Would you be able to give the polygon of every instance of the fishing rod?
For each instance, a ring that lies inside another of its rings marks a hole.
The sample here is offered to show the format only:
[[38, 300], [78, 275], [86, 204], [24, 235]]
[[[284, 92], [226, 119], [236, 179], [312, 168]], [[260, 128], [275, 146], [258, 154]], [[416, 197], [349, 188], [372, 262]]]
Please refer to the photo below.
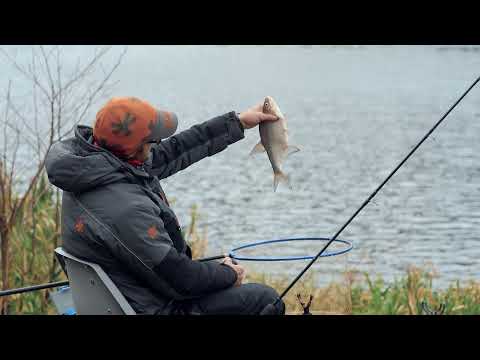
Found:
[[44, 284], [25, 287], [21, 288], [5, 290], [4, 291], [0, 291], [0, 297], [28, 292], [40, 290], [57, 287], [69, 285], [69, 281], [58, 281], [60, 282], [56, 282]]
[[449, 109], [431, 129], [427, 133], [407, 155], [363, 203], [347, 221], [326, 244], [320, 251], [305, 267], [287, 287], [273, 303], [268, 305], [262, 310], [261, 315], [270, 315], [276, 313], [276, 306], [288, 292], [298, 281], [304, 274], [317, 260], [330, 245], [343, 231], [375, 196], [378, 192], [393, 176], [413, 154], [423, 143], [428, 138], [450, 113], [463, 99], [480, 80], [480, 75], [472, 84]]
[[[70, 281], [58, 281], [60, 282], [55, 282], [25, 287], [21, 288], [11, 289], [0, 291], [0, 297], [35, 291], [52, 288], [64, 286], [68, 286]], [[221, 259], [228, 257], [227, 253], [226, 254], [218, 255], [199, 259], [196, 261], [204, 262]], [[236, 262], [233, 260], [234, 264]]]

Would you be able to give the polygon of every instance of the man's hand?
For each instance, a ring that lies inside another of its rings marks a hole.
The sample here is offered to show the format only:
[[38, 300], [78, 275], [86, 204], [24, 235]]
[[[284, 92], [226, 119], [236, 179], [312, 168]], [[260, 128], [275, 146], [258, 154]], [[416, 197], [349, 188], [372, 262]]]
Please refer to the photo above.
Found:
[[245, 278], [246, 274], [246, 271], [241, 265], [237, 265], [233, 264], [231, 257], [227, 257], [223, 260], [222, 264], [224, 264], [230, 267], [236, 272], [237, 276], [237, 280], [234, 286], [240, 286]]
[[260, 122], [265, 121], [274, 121], [278, 120], [278, 117], [274, 115], [268, 114], [263, 113], [263, 103], [261, 103], [245, 111], [240, 113], [239, 117], [240, 121], [245, 129], [249, 129], [257, 126]]

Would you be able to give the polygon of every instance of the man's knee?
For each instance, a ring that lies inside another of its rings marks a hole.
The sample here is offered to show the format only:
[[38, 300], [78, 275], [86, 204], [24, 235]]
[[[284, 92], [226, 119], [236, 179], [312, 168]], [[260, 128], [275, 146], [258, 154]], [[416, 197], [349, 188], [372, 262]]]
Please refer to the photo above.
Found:
[[[277, 291], [271, 287], [263, 284], [250, 283], [243, 285], [250, 287], [250, 290], [255, 294], [254, 298], [258, 301], [258, 307], [260, 311], [266, 306], [275, 302], [279, 297], [279, 295]], [[285, 312], [285, 306], [284, 302], [280, 299], [275, 305], [276, 310], [278, 315], [283, 315]]]
[[[255, 315], [259, 315], [266, 306], [275, 302], [279, 296], [277, 292], [272, 288], [262, 284], [252, 283], [248, 283], [237, 287], [232, 287], [209, 295], [200, 299], [195, 300], [190, 303], [191, 310], [198, 313], [207, 314], [232, 314]], [[271, 312], [275, 315], [283, 315], [285, 312], [285, 305], [280, 299], [275, 305], [275, 309]]]

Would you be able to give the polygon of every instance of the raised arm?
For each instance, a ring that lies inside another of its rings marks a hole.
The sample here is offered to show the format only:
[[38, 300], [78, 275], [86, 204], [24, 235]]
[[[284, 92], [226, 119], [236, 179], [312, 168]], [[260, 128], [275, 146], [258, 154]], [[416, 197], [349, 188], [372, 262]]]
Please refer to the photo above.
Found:
[[232, 144], [244, 138], [244, 129], [248, 129], [256, 126], [262, 121], [273, 121], [278, 119], [275, 116], [262, 113], [262, 104], [259, 104], [237, 115], [234, 111], [216, 117], [206, 122], [191, 127], [190, 129], [183, 131], [152, 147], [152, 167], [150, 173], [157, 176], [161, 179], [170, 176], [204, 158], [218, 153], [222, 151]]
[[208, 156], [211, 156], [225, 149], [231, 144], [244, 138], [244, 130], [240, 121], [234, 111], [229, 113], [219, 116], [200, 124], [192, 126], [190, 129], [183, 131], [152, 147], [152, 168], [150, 172], [160, 178], [166, 178], [183, 169]]

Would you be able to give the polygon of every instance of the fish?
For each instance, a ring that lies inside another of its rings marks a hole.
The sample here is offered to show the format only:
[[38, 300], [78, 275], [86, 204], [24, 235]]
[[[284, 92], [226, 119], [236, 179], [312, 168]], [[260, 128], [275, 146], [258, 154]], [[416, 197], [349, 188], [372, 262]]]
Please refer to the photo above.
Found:
[[260, 141], [255, 146], [250, 153], [251, 156], [266, 152], [270, 161], [274, 175], [273, 184], [274, 191], [275, 193], [280, 182], [284, 182], [292, 189], [290, 182], [289, 176], [282, 171], [282, 166], [285, 160], [288, 156], [301, 150], [298, 146], [288, 144], [288, 132], [286, 119], [275, 100], [271, 96], [267, 96], [264, 101], [262, 111], [267, 114], [271, 114], [276, 116], [280, 119], [276, 121], [264, 121], [259, 124]]

